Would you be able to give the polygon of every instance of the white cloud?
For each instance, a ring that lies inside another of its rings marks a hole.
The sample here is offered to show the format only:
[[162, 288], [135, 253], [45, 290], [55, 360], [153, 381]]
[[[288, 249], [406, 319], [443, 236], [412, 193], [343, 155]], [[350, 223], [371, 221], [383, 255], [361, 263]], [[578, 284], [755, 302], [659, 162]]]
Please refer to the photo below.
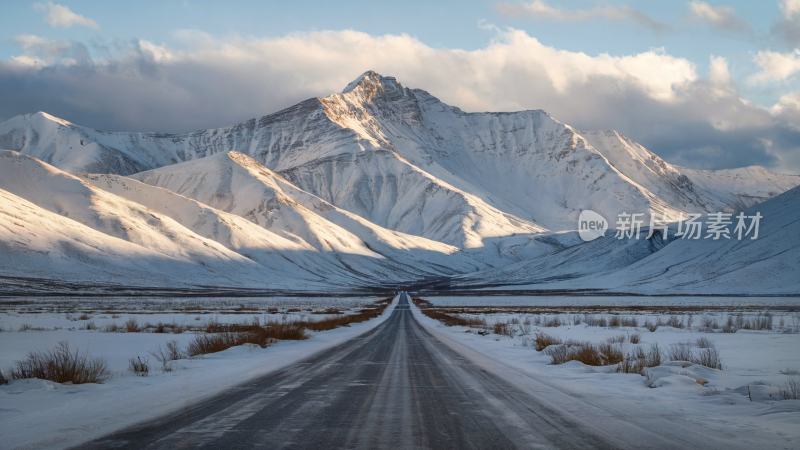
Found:
[[565, 22], [577, 22], [601, 19], [620, 21], [631, 21], [645, 27], [658, 31], [666, 30], [669, 26], [656, 20], [644, 13], [628, 6], [621, 6], [607, 5], [584, 9], [566, 9], [553, 6], [543, 0], [533, 0], [526, 4], [515, 3], [502, 3], [498, 5], [499, 11], [509, 15], [525, 14], [549, 20]]
[[[224, 125], [266, 114], [313, 96], [323, 96], [338, 91], [367, 68], [396, 77], [406, 86], [425, 89], [448, 103], [470, 111], [506, 111], [541, 108], [580, 128], [593, 129], [617, 128], [669, 158], [692, 166], [727, 167], [756, 163], [773, 164], [793, 160], [782, 153], [800, 139], [787, 130], [783, 118], [740, 99], [731, 78], [725, 58], [711, 57], [707, 78], [700, 75], [692, 62], [657, 49], [627, 55], [589, 54], [550, 47], [522, 30], [502, 30], [483, 48], [466, 50], [432, 47], [408, 35], [372, 35], [351, 30], [298, 33], [263, 39], [238, 37], [219, 39], [201, 32], [183, 31], [175, 35], [182, 43], [174, 48], [143, 40], [101, 59], [91, 59], [82, 45], [29, 37], [17, 39], [24, 52], [17, 61], [0, 62], [0, 119], [23, 112], [44, 110], [82, 124], [109, 129], [177, 131]], [[702, 148], [723, 148], [722, 157], [712, 157]], [[764, 138], [773, 143], [768, 154], [763, 146]]]
[[93, 28], [98, 28], [98, 24], [93, 20], [84, 16], [80, 15], [76, 13], [66, 6], [52, 2], [45, 3], [35, 3], [34, 8], [38, 11], [45, 13], [45, 20], [51, 27], [61, 27], [65, 28], [75, 26], [83, 26]]
[[800, 72], [800, 50], [796, 50], [787, 53], [783, 53], [772, 51], [759, 51], [754, 58], [754, 62], [758, 65], [759, 71], [748, 79], [752, 82], [757, 83], [786, 80]]
[[793, 47], [800, 45], [800, 0], [780, 0], [779, 6], [781, 13], [781, 19], [774, 24], [771, 31], [775, 35], [780, 38]]
[[73, 65], [91, 61], [88, 51], [82, 44], [66, 41], [49, 39], [41, 36], [30, 34], [22, 34], [14, 37], [14, 42], [22, 49], [24, 53], [13, 57], [13, 61], [23, 65]]
[[800, 13], [800, 0], [780, 0], [780, 9], [784, 18], [787, 19], [792, 19]]
[[712, 55], [710, 58], [709, 79], [712, 84], [719, 86], [731, 86], [732, 80], [726, 58]]
[[689, 10], [692, 18], [708, 23], [714, 27], [725, 30], [739, 32], [749, 32], [751, 27], [737, 16], [733, 8], [726, 6], [714, 6], [706, 2], [694, 0], [689, 3]]

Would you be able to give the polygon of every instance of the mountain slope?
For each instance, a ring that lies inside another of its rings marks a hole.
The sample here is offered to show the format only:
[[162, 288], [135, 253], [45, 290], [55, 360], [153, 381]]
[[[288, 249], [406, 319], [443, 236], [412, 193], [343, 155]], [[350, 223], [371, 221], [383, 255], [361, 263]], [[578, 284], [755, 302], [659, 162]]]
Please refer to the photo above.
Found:
[[[123, 240], [139, 248], [138, 252], [131, 252], [130, 258], [137, 259], [137, 254], [160, 255], [162, 259], [179, 262], [183, 265], [194, 267], [196, 273], [185, 278], [200, 283], [214, 281], [221, 284], [255, 286], [286, 285], [282, 281], [256, 262], [228, 249], [214, 241], [203, 237], [169, 217], [136, 203], [102, 190], [88, 182], [38, 160], [12, 151], [0, 152], [0, 188], [54, 214], [78, 223], [112, 239]], [[80, 259], [80, 254], [75, 254], [76, 259]], [[169, 269], [163, 273], [173, 273]]]
[[800, 217], [800, 186], [746, 210], [748, 216], [760, 213], [763, 217], [757, 239], [689, 240], [677, 239], [661, 250], [639, 261], [613, 276], [615, 284], [628, 286], [647, 292], [662, 292], [667, 289], [673, 292], [688, 292], [800, 294]]
[[151, 186], [133, 179], [117, 175], [97, 174], [90, 174], [85, 176], [94, 185], [102, 189], [147, 207], [152, 210], [170, 217], [203, 237], [213, 240], [263, 266], [271, 275], [278, 275], [297, 280], [312, 280], [318, 282], [330, 281], [338, 278], [351, 283], [359, 284], [365, 281], [356, 277], [329, 255], [319, 253], [309, 244], [300, 240], [290, 240], [257, 225], [241, 217], [215, 209], [162, 188]]
[[680, 167], [668, 163], [636, 142], [616, 131], [582, 131], [581, 135], [616, 168], [637, 183], [675, 207], [688, 212], [710, 212], [740, 210], [754, 205], [800, 184], [800, 176], [774, 173], [758, 166], [721, 170], [699, 170]]
[[288, 239], [307, 242], [320, 252], [333, 252], [341, 258], [351, 255], [363, 258], [350, 258], [346, 264], [354, 269], [371, 271], [375, 268], [363, 267], [364, 256], [378, 261], [385, 259], [385, 269], [395, 272], [430, 276], [456, 273], [463, 270], [482, 266], [466, 256], [457, 254], [457, 248], [435, 241], [382, 228], [354, 214], [336, 207], [298, 188], [274, 172], [262, 166], [250, 157], [236, 152], [229, 152], [136, 174], [135, 178], [153, 186], [158, 186], [204, 203], [210, 206], [242, 217]]
[[169, 285], [180, 286], [203, 270], [194, 264], [185, 262], [102, 233], [66, 217], [56, 214], [7, 191], [0, 188], [0, 275], [7, 276], [77, 280], [107, 283], [121, 282], [148, 286]]
[[501, 289], [596, 289], [654, 294], [698, 293], [731, 294], [800, 294], [800, 186], [744, 211], [751, 216], [760, 213], [762, 217], [757, 239], [680, 239], [674, 237], [675, 227], [670, 228], [671, 237], [665, 242], [659, 235], [651, 239], [618, 239], [610, 233], [605, 237], [586, 243], [580, 242], [570, 234], [552, 237], [563, 241], [565, 248], [557, 250], [541, 258], [458, 277], [452, 282], [457, 287], [487, 287]]

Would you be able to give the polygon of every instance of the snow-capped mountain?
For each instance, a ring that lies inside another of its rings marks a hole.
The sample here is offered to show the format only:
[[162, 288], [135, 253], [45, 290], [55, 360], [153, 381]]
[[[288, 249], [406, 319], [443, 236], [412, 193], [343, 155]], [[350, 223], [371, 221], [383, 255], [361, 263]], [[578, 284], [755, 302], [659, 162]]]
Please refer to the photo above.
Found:
[[393, 78], [367, 71], [338, 94], [307, 100], [291, 108], [229, 127], [178, 134], [104, 132], [81, 127], [43, 113], [17, 117], [0, 125], [0, 147], [16, 149], [73, 172], [93, 172], [126, 174], [233, 150], [249, 155], [300, 188], [383, 227], [428, 238], [464, 248], [483, 247], [486, 239], [574, 228], [579, 210], [591, 209], [611, 218], [623, 211], [652, 211], [669, 220], [685, 212], [708, 212], [746, 207], [800, 183], [798, 177], [771, 173], [755, 168], [726, 171], [697, 171], [670, 165], [642, 146], [616, 132], [580, 132], [539, 110], [508, 113], [467, 113], [445, 104], [423, 90], [405, 88]]
[[[265, 274], [261, 266], [209, 239], [204, 238], [169, 217], [97, 188], [88, 182], [38, 160], [12, 151], [0, 152], [0, 188], [5, 193], [1, 216], [11, 221], [3, 231], [10, 233], [3, 240], [4, 258], [9, 264], [3, 264], [2, 273], [29, 276], [34, 273], [59, 277], [77, 270], [82, 275], [79, 279], [137, 280], [142, 284], [148, 279], [159, 285], [170, 281], [178, 285], [185, 285], [187, 280], [209, 280], [223, 285], [240, 283], [251, 284], [263, 278], [283, 284], [271, 274]], [[131, 272], [124, 270], [130, 264]], [[91, 270], [79, 271], [80, 267]]]
[[[229, 127], [178, 134], [98, 131], [43, 113], [18, 116], [0, 124], [0, 148], [14, 149], [0, 158], [0, 187], [15, 212], [29, 205], [47, 211], [48, 220], [71, 220], [64, 232], [80, 225], [125, 243], [104, 244], [110, 255], [131, 243], [144, 256], [199, 265], [215, 279], [242, 285], [270, 284], [272, 279], [359, 286], [447, 277], [462, 285], [536, 283], [582, 279], [595, 273], [584, 260], [602, 261], [604, 272], [626, 267], [676, 245], [650, 242], [622, 244], [603, 239], [585, 245], [573, 234], [580, 210], [591, 209], [613, 221], [620, 212], [642, 212], [671, 222], [684, 214], [742, 210], [800, 184], [800, 177], [774, 173], [758, 167], [715, 171], [688, 169], [671, 164], [617, 131], [580, 131], [539, 110], [504, 113], [469, 113], [445, 104], [425, 91], [403, 87], [396, 79], [369, 71], [357, 78], [340, 93], [308, 100], [281, 111]], [[48, 237], [48, 242], [77, 238], [61, 234]], [[92, 260], [85, 252], [74, 256]], [[273, 277], [258, 277], [264, 270]]]
[[[0, 275], [55, 275], [62, 277], [86, 271], [81, 280], [127, 281], [160, 286], [213, 283], [222, 286], [262, 287], [317, 286], [369, 286], [376, 278], [392, 283], [469, 271], [484, 267], [450, 246], [378, 227], [294, 188], [278, 176], [266, 178], [270, 171], [242, 154], [223, 154], [183, 164], [196, 166], [183, 172], [186, 180], [200, 173], [198, 189], [189, 190], [196, 195], [207, 191], [209, 202], [242, 212], [241, 216], [217, 209], [176, 193], [119, 175], [87, 174], [82, 179], [34, 158], [10, 150], [0, 152], [0, 186], [4, 200], [0, 215], [9, 220], [1, 237], [4, 250]], [[236, 195], [219, 195], [209, 180], [236, 182]], [[349, 225], [369, 241], [369, 245], [347, 229], [337, 225], [297, 201], [305, 201], [319, 212]], [[120, 271], [128, 257], [132, 271]], [[313, 246], [299, 235], [313, 239]], [[115, 264], [106, 264], [108, 258], [114, 259]], [[53, 257], [53, 264], [42, 263]], [[253, 207], [245, 213], [241, 208]], [[146, 172], [143, 177], [156, 176]]]

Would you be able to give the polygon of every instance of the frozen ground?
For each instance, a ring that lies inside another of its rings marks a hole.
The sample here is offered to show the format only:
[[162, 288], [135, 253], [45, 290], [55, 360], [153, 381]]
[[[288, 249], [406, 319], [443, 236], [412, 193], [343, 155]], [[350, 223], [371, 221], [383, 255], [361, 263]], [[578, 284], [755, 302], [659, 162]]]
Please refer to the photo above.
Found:
[[532, 296], [483, 295], [479, 296], [426, 296], [425, 299], [437, 306], [449, 307], [454, 306], [585, 306], [637, 306], [659, 306], [680, 307], [684, 306], [695, 307], [728, 307], [751, 306], [777, 307], [784, 306], [800, 306], [800, 298], [794, 297], [753, 297], [731, 296], [672, 296], [658, 297], [636, 296], [571, 296], [567, 295], [555, 296]]
[[[423, 315], [414, 307], [417, 318], [437, 336], [456, 347], [463, 346], [484, 356], [493, 364], [515, 368], [581, 397], [590, 397], [601, 406], [628, 411], [640, 408], [643, 415], [650, 414], [654, 408], [690, 418], [706, 425], [710, 433], [739, 434], [763, 443], [762, 448], [797, 448], [800, 444], [800, 400], [783, 400], [782, 392], [790, 382], [800, 383], [800, 314], [790, 304], [797, 306], [798, 300], [774, 299], [784, 310], [770, 310], [772, 330], [737, 330], [734, 334], [720, 331], [730, 316], [735, 324], [740, 314], [744, 323], [766, 315], [763, 311], [730, 312], [716, 311], [700, 313], [693, 311], [691, 328], [688, 313], [643, 314], [627, 311], [584, 315], [580, 313], [552, 314], [524, 313], [466, 314], [462, 316], [486, 320], [486, 328], [448, 327]], [[575, 361], [553, 366], [549, 355], [535, 350], [533, 338], [538, 331], [563, 340], [587, 341], [597, 344], [622, 336], [625, 343], [619, 344], [627, 354], [637, 346], [645, 348], [657, 343], [663, 355], [661, 366], [646, 369], [647, 375], [616, 373], [616, 366], [591, 367]], [[718, 351], [723, 365], [722, 371], [684, 362], [668, 361], [673, 344], [691, 343], [692, 352], [698, 352], [697, 340], [706, 337]], [[608, 319], [614, 316], [637, 319], [639, 327], [588, 326], [585, 318]], [[437, 304], [486, 304], [485, 300], [433, 298], [428, 299]], [[661, 325], [653, 333], [642, 326], [646, 322], [669, 322], [674, 316], [684, 328]], [[494, 323], [507, 324], [510, 336], [494, 334]], [[489, 297], [505, 305], [522, 303], [514, 299]], [[629, 335], [640, 335], [640, 344], [631, 344]], [[541, 297], [523, 303], [543, 306]], [[562, 299], [567, 304], [584, 302], [588, 299]], [[561, 326], [544, 326], [555, 318], [561, 322]], [[706, 325], [719, 326], [716, 330], [705, 329]], [[577, 317], [581, 324], [572, 323]], [[738, 303], [743, 310], [745, 303]]]
[[[67, 447], [149, 418], [182, 408], [249, 379], [270, 372], [350, 339], [376, 326], [388, 317], [394, 307], [394, 303], [377, 319], [324, 332], [309, 332], [310, 339], [302, 341], [280, 341], [263, 349], [254, 345], [244, 345], [216, 353], [174, 361], [170, 372], [162, 372], [149, 352], [175, 339], [183, 349], [194, 333], [112, 332], [80, 329], [92, 320], [99, 328], [112, 320], [122, 325], [128, 318], [136, 318], [140, 323], [161, 321], [192, 324], [198, 316], [202, 321], [213, 319], [222, 322], [244, 322], [256, 317], [302, 318], [313, 320], [327, 315], [311, 313], [329, 308], [352, 309], [377, 300], [373, 298], [330, 299], [291, 299], [248, 301], [245, 308], [257, 309], [231, 313], [242, 303], [237, 299], [229, 304], [192, 300], [162, 301], [160, 311], [153, 311], [153, 305], [128, 303], [124, 301], [92, 300], [82, 303], [47, 300], [21, 303], [5, 302], [0, 317], [0, 367], [6, 372], [29, 351], [49, 349], [61, 341], [68, 341], [72, 347], [107, 360], [112, 377], [102, 384], [64, 385], [41, 380], [16, 380], [0, 388], [0, 431], [4, 448], [60, 448]], [[151, 375], [139, 378], [128, 371], [128, 360], [138, 355], [150, 358]], [[79, 320], [80, 311], [89, 311], [90, 320]], [[14, 331], [24, 324], [32, 325], [27, 331]], [[269, 313], [275, 307], [278, 313]]]

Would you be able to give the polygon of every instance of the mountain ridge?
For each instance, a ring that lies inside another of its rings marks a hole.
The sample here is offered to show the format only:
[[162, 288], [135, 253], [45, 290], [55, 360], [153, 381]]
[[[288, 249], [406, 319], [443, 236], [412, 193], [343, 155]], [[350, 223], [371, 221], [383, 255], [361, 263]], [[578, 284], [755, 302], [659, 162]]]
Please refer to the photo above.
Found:
[[[63, 216], [65, 230], [77, 230], [75, 221], [98, 232], [95, 246], [116, 255], [123, 251], [112, 237], [141, 247], [140, 257], [181, 260], [181, 267], [216, 267], [206, 278], [217, 282], [259, 286], [259, 270], [271, 274], [262, 282], [281, 284], [293, 279], [302, 286], [396, 284], [448, 279], [465, 286], [492, 283], [553, 283], [560, 279], [598, 280], [584, 264], [587, 257], [609, 270], [655, 259], [671, 242], [616, 243], [605, 239], [583, 244], [574, 232], [579, 212], [590, 208], [607, 218], [612, 229], [619, 212], [637, 212], [670, 223], [687, 214], [742, 211], [800, 184], [800, 178], [755, 167], [714, 171], [691, 169], [672, 164], [618, 131], [581, 131], [539, 109], [514, 112], [467, 112], [446, 104], [424, 90], [407, 88], [397, 80], [368, 70], [338, 93], [307, 100], [279, 111], [230, 126], [176, 134], [99, 131], [44, 113], [17, 116], [0, 124], [0, 148], [12, 148], [0, 161], [0, 187], [12, 206], [2, 214], [16, 215], [31, 201], [48, 218], [39, 224], [46, 228]], [[59, 234], [48, 227], [47, 241], [82, 249], [73, 256], [100, 262], [96, 252], [81, 247], [79, 234]], [[12, 253], [25, 261], [32, 253], [15, 244]], [[10, 161], [23, 161], [28, 178], [20, 177]], [[52, 203], [76, 195], [66, 209]], [[128, 235], [128, 228], [147, 230], [142, 236]]]

